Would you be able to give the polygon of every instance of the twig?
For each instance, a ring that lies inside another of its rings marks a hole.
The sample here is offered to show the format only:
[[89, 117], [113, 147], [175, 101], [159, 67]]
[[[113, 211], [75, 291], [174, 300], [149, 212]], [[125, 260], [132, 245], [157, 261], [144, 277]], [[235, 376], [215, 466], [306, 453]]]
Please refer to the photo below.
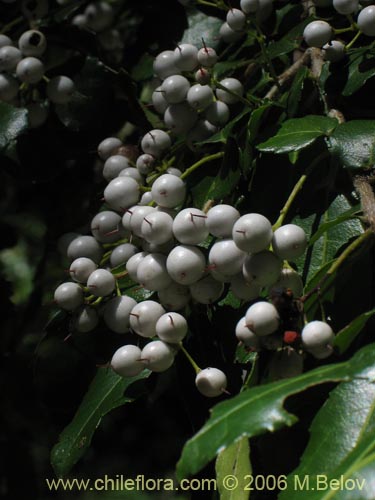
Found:
[[278, 85], [274, 85], [268, 92], [265, 97], [265, 99], [273, 100], [279, 92], [282, 87], [294, 76], [303, 65], [307, 64], [310, 60], [310, 51], [309, 49], [304, 52], [301, 58], [294, 63], [285, 71], [278, 77]]

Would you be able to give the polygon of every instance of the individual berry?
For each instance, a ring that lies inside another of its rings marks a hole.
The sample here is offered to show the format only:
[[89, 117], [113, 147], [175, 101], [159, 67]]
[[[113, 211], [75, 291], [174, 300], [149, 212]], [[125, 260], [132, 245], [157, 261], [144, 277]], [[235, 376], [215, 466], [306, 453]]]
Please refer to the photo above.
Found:
[[35, 84], [42, 80], [45, 70], [43, 63], [38, 59], [34, 57], [26, 57], [20, 61], [17, 65], [16, 70], [16, 75], [22, 82], [26, 83]]
[[231, 29], [235, 31], [242, 31], [245, 26], [246, 21], [246, 17], [245, 13], [238, 9], [233, 8], [228, 11], [226, 18], [226, 21]]
[[243, 32], [234, 31], [228, 24], [229, 23], [225, 22], [221, 25], [219, 32], [220, 38], [226, 43], [233, 43], [237, 41], [242, 38], [243, 34]]
[[303, 288], [304, 288], [303, 284], [302, 279], [298, 273], [292, 269], [288, 268], [283, 268], [280, 277], [274, 284], [271, 289], [271, 290], [284, 289], [289, 289], [293, 292], [293, 297], [301, 297], [303, 293]]
[[8, 46], [4, 46], [0, 48], [0, 71], [6, 71], [13, 72], [22, 58], [22, 54], [20, 50], [10, 45]]
[[143, 152], [157, 158], [161, 156], [171, 147], [171, 140], [168, 134], [163, 131], [158, 129], [154, 129], [149, 132], [142, 138], [141, 145]]
[[77, 313], [74, 319], [74, 326], [77, 331], [82, 333], [86, 333], [91, 331], [96, 328], [99, 322], [98, 314], [97, 314], [96, 310], [91, 307], [84, 307]]
[[326, 345], [319, 348], [309, 350], [309, 353], [313, 355], [316, 359], [324, 359], [332, 355], [333, 353], [333, 348], [331, 344]]
[[357, 0], [333, 0], [333, 6], [335, 10], [339, 13], [344, 15], [348, 15], [354, 13], [359, 7], [359, 1]]
[[75, 90], [75, 84], [72, 79], [66, 76], [61, 75], [51, 78], [47, 84], [46, 92], [48, 97], [50, 101], [56, 104], [65, 104], [72, 100]]
[[166, 173], [177, 176], [177, 177], [181, 177], [182, 173], [183, 172], [179, 169], [174, 167], [168, 167], [166, 171]]
[[166, 50], [157, 55], [155, 59], [153, 64], [153, 68], [154, 74], [163, 80], [170, 76], [179, 74], [180, 72], [179, 68], [175, 65], [175, 56], [174, 51]]
[[130, 326], [132, 330], [138, 334], [143, 337], [152, 337], [156, 335], [156, 324], [159, 318], [166, 312], [164, 308], [158, 303], [154, 301], [150, 300], [146, 300], [135, 305], [132, 310], [130, 314]]
[[32, 102], [25, 105], [26, 110], [27, 108], [28, 114], [28, 121], [30, 128], [37, 128], [43, 125], [46, 121], [48, 117], [49, 111], [49, 107], [48, 102]]
[[121, 177], [125, 176], [126, 177], [130, 177], [134, 179], [139, 185], [143, 185], [144, 179], [137, 168], [133, 167], [130, 166], [122, 170], [121, 171], [118, 176]]
[[56, 289], [54, 295], [54, 300], [58, 306], [67, 311], [71, 311], [79, 307], [83, 302], [83, 291], [81, 287], [76, 283], [69, 282], [59, 285]]
[[302, 330], [301, 335], [303, 347], [308, 351], [313, 350], [318, 350], [332, 344], [334, 337], [334, 333], [331, 327], [325, 322], [315, 320], [317, 321], [312, 321], [306, 324]]
[[163, 92], [164, 97], [169, 104], [175, 104], [184, 101], [187, 95], [190, 88], [190, 84], [188, 80], [183, 76], [178, 74], [170, 76], [163, 81], [161, 88]]
[[106, 325], [113, 331], [120, 334], [123, 334], [128, 332], [130, 328], [130, 314], [132, 310], [136, 305], [136, 301], [132, 298], [128, 296], [124, 295], [125, 296], [118, 296], [111, 299], [105, 304], [103, 311], [103, 318]]
[[240, 3], [241, 10], [246, 14], [251, 14], [257, 12], [257, 11], [259, 8], [259, 0], [241, 0]]
[[150, 243], [154, 243], [160, 245], [165, 243], [169, 241], [173, 238], [173, 233], [172, 229], [173, 221], [172, 217], [168, 214], [163, 212], [155, 211], [144, 217], [141, 227], [141, 233], [142, 237]]
[[208, 85], [194, 84], [189, 90], [187, 94], [187, 100], [189, 104], [193, 109], [198, 110], [202, 110], [206, 108], [213, 102], [214, 96], [213, 92], [210, 86]]
[[20, 50], [24, 56], [32, 56], [39, 57], [45, 52], [47, 45], [46, 39], [43, 33], [37, 30], [28, 30], [22, 34], [18, 41], [18, 46]]
[[82, 235], [73, 232], [69, 232], [61, 235], [58, 239], [57, 244], [57, 248], [60, 254], [64, 256], [65, 258], [67, 255], [67, 250], [71, 242], [78, 237]]
[[137, 268], [137, 280], [146, 290], [159, 291], [165, 289], [173, 282], [167, 271], [166, 264], [167, 257], [160, 253], [150, 253], [140, 262]]
[[[375, 5], [370, 5], [363, 8], [360, 12], [357, 19], [357, 24], [360, 31], [366, 35], [371, 37], [375, 36]], [[0, 55], [2, 50], [0, 49]], [[0, 62], [1, 60], [1, 54], [0, 56]]]
[[88, 27], [94, 31], [98, 32], [102, 31], [107, 28], [111, 25], [114, 19], [114, 14], [112, 6], [106, 2], [102, 1], [98, 2], [92, 3], [85, 8], [84, 15], [87, 17]]
[[230, 112], [229, 108], [225, 102], [219, 101], [215, 101], [210, 104], [206, 110], [206, 117], [209, 122], [216, 126], [221, 127], [225, 125], [228, 121], [230, 116]]
[[139, 252], [130, 257], [126, 263], [126, 269], [128, 272], [129, 276], [133, 281], [137, 281], [137, 270], [140, 263], [149, 253], [147, 252]]
[[185, 43], [178, 45], [174, 52], [174, 61], [176, 66], [182, 71], [193, 71], [197, 67], [198, 63], [198, 59], [197, 57], [198, 53], [198, 49], [194, 45]]
[[86, 15], [84, 14], [76, 14], [72, 19], [71, 24], [79, 29], [88, 28], [89, 21], [88, 20]]
[[79, 236], [72, 240], [67, 249], [67, 255], [69, 259], [74, 260], [80, 257], [86, 257], [92, 260], [97, 264], [99, 263], [102, 257], [103, 253], [103, 249], [101, 246], [93, 236]]
[[303, 37], [307, 45], [311, 47], [315, 47], [320, 48], [330, 41], [333, 32], [330, 24], [325, 21], [317, 20], [318, 21], [313, 21], [306, 26], [303, 32]]
[[206, 261], [202, 252], [197, 247], [186, 245], [178, 245], [169, 253], [166, 264], [168, 272], [172, 279], [179, 284], [187, 285], [191, 285], [199, 280], [203, 276], [206, 265]]
[[247, 347], [254, 351], [260, 351], [261, 349], [260, 337], [258, 336], [247, 326], [246, 317], [242, 317], [238, 322], [235, 329], [235, 334], [238, 340], [244, 344]]
[[156, 333], [160, 340], [170, 343], [178, 343], [184, 339], [187, 333], [188, 329], [188, 325], [185, 317], [178, 313], [174, 312], [169, 312], [162, 315], [158, 320], [156, 324]]
[[138, 375], [142, 372], [145, 367], [144, 361], [141, 361], [141, 349], [134, 345], [129, 344], [121, 347], [117, 349], [112, 358], [110, 365], [114, 372], [123, 377], [134, 377]]
[[176, 135], [185, 134], [192, 128], [198, 119], [198, 115], [196, 111], [185, 102], [182, 103], [169, 105], [164, 114], [164, 121], [166, 126]]
[[174, 208], [182, 204], [185, 198], [186, 192], [186, 186], [184, 181], [174, 175], [168, 174], [164, 174], [157, 178], [152, 185], [151, 193], [153, 199], [156, 203], [162, 207], [170, 208]]
[[130, 258], [134, 255], [139, 252], [138, 248], [134, 245], [130, 243], [125, 243], [118, 246], [113, 249], [111, 253], [109, 262], [112, 268], [117, 267], [121, 265], [125, 265]]
[[215, 280], [212, 276], [207, 276], [189, 286], [190, 288], [191, 297], [197, 302], [203, 304], [211, 304], [217, 301], [222, 295], [224, 291], [224, 283]]
[[273, 252], [266, 250], [255, 254], [252, 254], [246, 257], [243, 264], [243, 275], [248, 282], [252, 281], [262, 287], [265, 286], [269, 286], [275, 283], [280, 277], [282, 266], [282, 262]]
[[103, 297], [109, 295], [114, 291], [116, 282], [115, 278], [110, 271], [103, 269], [98, 269], [91, 273], [87, 281], [87, 286], [92, 294], [97, 297]]
[[142, 250], [151, 253], [159, 253], [163, 254], [167, 256], [172, 249], [173, 249], [175, 245], [175, 241], [171, 240], [165, 243], [161, 244], [151, 243], [145, 240], [142, 243]]
[[241, 216], [235, 223], [233, 227], [232, 234], [233, 240], [240, 249], [246, 252], [256, 253], [268, 248], [271, 242], [273, 235], [271, 223], [267, 218], [260, 214], [255, 213], [251, 213]]
[[211, 76], [209, 72], [206, 68], [199, 68], [195, 73], [194, 78], [195, 76], [195, 81], [200, 84], [203, 85], [209, 84], [211, 79]]
[[12, 76], [4, 73], [0, 73], [0, 100], [2, 101], [9, 102], [13, 100], [17, 96], [19, 89], [19, 84], [17, 80]]
[[151, 191], [146, 191], [142, 196], [138, 204], [144, 206], [148, 205], [153, 202]]
[[195, 379], [195, 384], [199, 392], [203, 395], [207, 397], [216, 397], [221, 395], [225, 392], [227, 385], [227, 379], [225, 374], [221, 370], [212, 367], [208, 367], [200, 371], [197, 375]]
[[120, 139], [112, 137], [110, 137], [105, 139], [99, 144], [98, 149], [98, 153], [101, 159], [105, 161], [106, 160], [111, 156], [115, 155], [120, 147], [122, 146], [122, 143]]
[[221, 204], [213, 207], [207, 212], [206, 225], [209, 231], [213, 236], [220, 237], [231, 237], [234, 224], [240, 218], [240, 214], [237, 209], [236, 209], [230, 205], [225, 204]]
[[136, 162], [136, 167], [142, 175], [146, 175], [150, 173], [152, 170], [155, 162], [155, 158], [152, 155], [148, 154], [143, 154], [138, 157], [138, 158]]
[[238, 275], [231, 277], [230, 285], [230, 289], [234, 295], [238, 298], [242, 300], [250, 301], [255, 299], [260, 296], [261, 287], [256, 283], [252, 281], [248, 282], [244, 277], [242, 273], [238, 274]]
[[13, 44], [12, 40], [7, 36], [3, 34], [0, 34], [0, 48], [1, 48], [5, 46], [12, 46]]
[[173, 234], [178, 241], [183, 244], [193, 245], [198, 244], [205, 240], [209, 233], [206, 224], [206, 216], [204, 212], [195, 208], [185, 208], [177, 214], [173, 222]]
[[203, 66], [204, 67], [211, 67], [215, 65], [218, 59], [216, 52], [213, 48], [205, 46], [199, 50], [197, 56], [199, 64]]
[[97, 268], [97, 264], [89, 258], [83, 257], [74, 260], [71, 264], [69, 270], [70, 275], [73, 280], [80, 283], [86, 283], [89, 277]]
[[104, 198], [107, 204], [114, 210], [121, 212], [138, 202], [140, 194], [139, 185], [135, 180], [130, 177], [117, 177], [109, 182], [104, 191]]
[[280, 318], [278, 312], [274, 305], [268, 302], [264, 301], [260, 301], [250, 306], [246, 312], [246, 324], [248, 328], [258, 336], [265, 336], [273, 333], [279, 328]]
[[189, 132], [186, 139], [188, 146], [193, 150], [195, 150], [195, 143], [204, 141], [209, 138], [218, 131], [217, 127], [213, 125], [207, 120], [198, 120], [193, 128]]
[[345, 57], [346, 52], [344, 43], [341, 42], [336, 40], [333, 40], [323, 46], [323, 50], [324, 58], [327, 61], [333, 62], [337, 62], [341, 60]]
[[225, 276], [233, 276], [241, 272], [246, 255], [246, 253], [239, 249], [232, 239], [225, 239], [218, 241], [211, 247], [208, 258], [209, 266]]
[[162, 372], [168, 369], [173, 364], [174, 360], [175, 352], [169, 345], [164, 342], [160, 340], [156, 340], [150, 342], [142, 349], [141, 356], [142, 361], [144, 362], [147, 368], [154, 372]]
[[272, 240], [272, 247], [275, 254], [280, 258], [286, 260], [292, 260], [300, 256], [305, 252], [307, 245], [307, 238], [306, 234], [302, 228], [294, 224], [287, 224], [279, 228], [274, 232]]
[[131, 233], [137, 236], [142, 237], [142, 225], [145, 217], [156, 211], [155, 207], [147, 206], [136, 205], [131, 207], [127, 210], [123, 216], [122, 220], [122, 224], [124, 228], [131, 231]]
[[120, 230], [121, 224], [121, 216], [114, 212], [110, 211], [102, 211], [97, 214], [91, 221], [91, 231], [96, 240], [102, 243], [111, 243], [117, 241], [121, 236]]
[[219, 82], [221, 86], [225, 87], [226, 90], [219, 88], [216, 89], [216, 95], [218, 100], [223, 102], [227, 104], [233, 104], [239, 101], [243, 94], [244, 90], [242, 83], [238, 79], [232, 78], [225, 78]]
[[160, 302], [167, 310], [176, 311], [183, 309], [189, 302], [191, 298], [189, 287], [177, 283], [173, 283], [165, 289], [158, 292], [158, 297]]
[[155, 109], [159, 114], [163, 114], [167, 108], [169, 104], [167, 100], [166, 99], [165, 100], [164, 93], [161, 86], [160, 86], [156, 88], [152, 94], [152, 102], [153, 106]]

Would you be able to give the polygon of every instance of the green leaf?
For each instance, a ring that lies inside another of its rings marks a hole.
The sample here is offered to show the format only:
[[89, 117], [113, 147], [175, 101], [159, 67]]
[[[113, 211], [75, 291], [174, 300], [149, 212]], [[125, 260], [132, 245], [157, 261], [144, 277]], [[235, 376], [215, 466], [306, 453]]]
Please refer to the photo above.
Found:
[[199, 11], [193, 11], [188, 17], [188, 27], [185, 31], [180, 43], [189, 43], [200, 48], [202, 47], [202, 40], [203, 38], [206, 45], [215, 49], [219, 46], [220, 41], [219, 32], [222, 22], [221, 20], [215, 17], [209, 16]]
[[339, 352], [341, 353], [345, 352], [357, 336], [362, 330], [366, 324], [369, 319], [375, 314], [375, 308], [369, 311], [362, 314], [356, 318], [348, 325], [339, 332], [337, 334], [334, 342], [334, 346], [338, 348]]
[[286, 398], [308, 388], [325, 382], [347, 380], [352, 378], [369, 366], [375, 363], [375, 345], [373, 344], [361, 350], [350, 360], [346, 362], [323, 366], [294, 378], [274, 382], [251, 388], [226, 401], [218, 404], [213, 408], [210, 418], [198, 433], [185, 444], [181, 457], [177, 465], [177, 474], [180, 479], [196, 473], [216, 456], [220, 451], [229, 446], [241, 437], [252, 437], [269, 431], [273, 432], [285, 426], [291, 426], [297, 421], [297, 417], [285, 410], [283, 406]]
[[27, 110], [22, 108], [16, 108], [4, 102], [0, 102], [0, 152], [9, 146], [11, 142], [16, 140], [20, 135], [26, 131], [28, 127]]
[[271, 152], [279, 154], [298, 150], [306, 147], [313, 143], [319, 137], [331, 134], [338, 124], [336, 120], [328, 117], [313, 115], [309, 115], [305, 117], [290, 119], [283, 123], [277, 134], [266, 141], [258, 145], [258, 150], [265, 152]]
[[306, 25], [315, 19], [311, 16], [310, 16], [290, 30], [279, 40], [275, 42], [272, 42], [268, 45], [267, 50], [268, 56], [271, 60], [281, 56], [289, 53], [295, 49], [299, 48], [300, 44], [300, 40], [302, 36], [303, 31]]
[[[310, 440], [303, 454], [298, 468], [293, 471], [288, 478], [288, 488], [279, 495], [279, 500], [299, 500], [302, 495], [301, 491], [296, 487], [296, 476], [301, 480], [309, 475], [310, 480], [310, 491], [304, 489], [303, 498], [313, 499], [344, 498], [357, 499], [374, 498], [373, 491], [370, 497], [364, 493], [371, 483], [365, 484], [362, 493], [357, 489], [353, 491], [327, 489], [316, 492], [316, 474], [326, 475], [329, 479], [338, 478], [342, 475], [346, 478], [363, 478], [362, 474], [370, 464], [374, 473], [375, 459], [373, 452], [375, 448], [375, 386], [374, 382], [375, 372], [373, 363], [369, 359], [357, 373], [355, 379], [341, 384], [331, 392], [329, 397], [316, 416], [310, 428]], [[358, 357], [354, 356], [353, 361]]]
[[[317, 242], [321, 237], [331, 229], [340, 224], [344, 222], [353, 220], [356, 221], [356, 215], [361, 211], [360, 204], [350, 208], [339, 215], [321, 224], [318, 229], [310, 239], [309, 242], [309, 246], [311, 246]], [[334, 209], [336, 212], [336, 206], [340, 211], [345, 205], [349, 205], [343, 196], [339, 196], [331, 205], [331, 212], [328, 210], [328, 217], [332, 216], [332, 212]], [[354, 231], [355, 229], [355, 235], [362, 227], [358, 220], [353, 226]], [[340, 209], [338, 205], [341, 205]]]
[[[249, 482], [249, 477], [252, 471], [250, 460], [250, 448], [248, 438], [244, 437], [231, 445], [220, 453], [219, 454], [216, 461], [216, 470], [217, 484], [221, 500], [248, 500], [251, 491], [246, 491], [246, 486]], [[225, 487], [229, 476], [233, 476], [238, 480], [238, 484], [234, 491], [229, 490]]]
[[144, 54], [133, 68], [131, 72], [131, 76], [136, 82], [140, 82], [151, 79], [153, 75], [153, 66], [154, 58], [148, 54]]
[[102, 418], [113, 409], [133, 401], [124, 395], [124, 391], [132, 384], [137, 381], [148, 377], [151, 372], [146, 370], [136, 377], [128, 378], [121, 377], [108, 368], [100, 368], [90, 386], [77, 412], [72, 421], [64, 430], [60, 436], [59, 441], [54, 447], [51, 454], [51, 462], [55, 472], [58, 476], [62, 476], [66, 475], [84, 454], [90, 445], [92, 437]]
[[201, 144], [218, 143], [220, 142], [226, 144], [228, 137], [232, 135], [232, 131], [234, 127], [242, 118], [250, 113], [250, 109], [246, 109], [234, 117], [234, 118], [215, 134], [208, 139], [202, 142]]
[[331, 152], [340, 162], [346, 169], [372, 168], [375, 160], [375, 120], [353, 120], [348, 122], [343, 123], [338, 126], [328, 140]]
[[342, 91], [342, 95], [349, 96], [363, 87], [366, 82], [375, 75], [375, 62], [374, 55], [366, 48], [364, 52], [362, 48], [355, 51], [348, 56], [348, 78], [345, 86]]
[[293, 83], [288, 94], [287, 106], [288, 116], [292, 117], [297, 114], [298, 109], [300, 102], [304, 86], [305, 80], [309, 75], [309, 70], [306, 66], [302, 66], [298, 71], [294, 78]]

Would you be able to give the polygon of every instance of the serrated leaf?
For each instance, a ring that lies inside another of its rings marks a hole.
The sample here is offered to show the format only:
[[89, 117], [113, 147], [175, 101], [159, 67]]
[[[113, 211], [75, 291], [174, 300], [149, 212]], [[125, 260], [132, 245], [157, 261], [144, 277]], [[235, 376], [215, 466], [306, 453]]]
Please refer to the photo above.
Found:
[[188, 17], [188, 27], [185, 31], [181, 40], [180, 43], [189, 43], [200, 48], [202, 47], [202, 39], [204, 39], [205, 44], [209, 47], [216, 49], [220, 42], [219, 31], [222, 24], [221, 20], [215, 17], [209, 16], [199, 11], [192, 11]]
[[104, 416], [113, 409], [133, 401], [124, 395], [125, 390], [132, 384], [137, 381], [148, 377], [152, 373], [148, 370], [144, 370], [140, 375], [130, 378], [125, 378], [121, 377], [108, 368], [100, 368], [92, 382], [85, 396], [72, 421], [64, 430], [60, 436], [58, 442], [54, 447], [51, 453], [51, 462], [57, 476], [62, 476], [66, 475], [84, 454], [90, 445], [93, 434]]
[[369, 311], [362, 314], [356, 318], [348, 325], [339, 332], [337, 334], [334, 341], [334, 346], [338, 348], [339, 352], [342, 353], [346, 351], [350, 345], [362, 330], [366, 324], [369, 319], [375, 314], [375, 308]]
[[[221, 451], [243, 436], [252, 437], [269, 431], [273, 432], [285, 426], [291, 426], [297, 421], [297, 417], [284, 409], [285, 398], [311, 387], [326, 382], [348, 380], [354, 377], [375, 363], [375, 345], [371, 344], [360, 351], [349, 361], [341, 363], [326, 365], [296, 377], [266, 384], [251, 388], [224, 402], [217, 404], [213, 409], [209, 419], [199, 432], [185, 444], [181, 457], [177, 465], [177, 474], [180, 479], [196, 473], [216, 456]], [[368, 376], [374, 377], [373, 370]]]
[[339, 123], [336, 120], [331, 118], [315, 115], [309, 115], [302, 118], [295, 118], [285, 121], [276, 135], [257, 146], [260, 151], [265, 152], [272, 152], [278, 154], [299, 150], [308, 146], [314, 142], [318, 137], [330, 135]]
[[[348, 208], [348, 210], [320, 225], [318, 229], [309, 240], [309, 246], [311, 246], [317, 242], [323, 235], [336, 226], [344, 222], [357, 219], [356, 216], [361, 210], [360, 205], [356, 205], [356, 206]], [[344, 206], [349, 205], [345, 199], [346, 198], [339, 196], [333, 203], [331, 207], [333, 209], [337, 208], [333, 205], [337, 205], [339, 203]], [[359, 223], [352, 227], [355, 227], [361, 230], [361, 226], [358, 220], [357, 222]], [[328, 214], [329, 217], [332, 214]]]
[[371, 78], [375, 75], [375, 60], [374, 55], [369, 50], [365, 50], [361, 49], [354, 51], [348, 57], [348, 77], [344, 88], [342, 91], [342, 95], [349, 96], [357, 91]]
[[4, 102], [0, 102], [0, 152], [9, 146], [11, 142], [16, 140], [20, 135], [26, 131], [28, 127], [27, 110], [22, 108], [16, 108]]
[[328, 140], [331, 152], [340, 162], [346, 169], [364, 169], [372, 168], [375, 160], [375, 120], [354, 120], [340, 124], [336, 129]]
[[[309, 476], [310, 488], [303, 491], [303, 498], [318, 500], [331, 498], [344, 499], [361, 499], [374, 498], [373, 493], [370, 497], [366, 493], [372, 482], [364, 483], [362, 492], [358, 486], [355, 490], [347, 491], [343, 488], [334, 489], [324, 488], [317, 492], [316, 476], [320, 474], [330, 480], [334, 478], [338, 479], [342, 476], [347, 479], [363, 478], [363, 473], [369, 465], [374, 472], [375, 460], [374, 453], [375, 447], [375, 383], [375, 370], [373, 362], [369, 359], [356, 374], [356, 378], [348, 382], [343, 382], [331, 392], [329, 397], [316, 416], [310, 428], [310, 440], [302, 456], [299, 466], [288, 477], [288, 488], [279, 495], [279, 500], [296, 500], [301, 498], [301, 491], [296, 486], [296, 477], [302, 479]], [[372, 484], [372, 494], [374, 489]]]
[[[217, 485], [220, 495], [220, 500], [248, 500], [251, 492], [246, 490], [246, 486], [249, 482], [249, 476], [252, 471], [250, 460], [250, 448], [248, 438], [245, 437], [240, 439], [224, 450], [218, 455], [216, 462], [216, 471]], [[238, 480], [238, 484], [234, 491], [228, 490], [225, 486], [225, 481], [228, 476], [233, 476]]]

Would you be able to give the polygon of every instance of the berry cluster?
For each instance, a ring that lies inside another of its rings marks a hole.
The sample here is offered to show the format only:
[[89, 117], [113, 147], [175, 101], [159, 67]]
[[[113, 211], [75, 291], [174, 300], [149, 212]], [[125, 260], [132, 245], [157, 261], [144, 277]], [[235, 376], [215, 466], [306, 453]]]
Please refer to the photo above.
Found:
[[199, 49], [194, 45], [186, 43], [178, 45], [174, 51], [166, 50], [157, 55], [154, 61], [153, 68], [155, 76], [159, 79], [159, 84], [155, 89], [152, 95], [152, 103], [156, 112], [162, 115], [165, 125], [173, 135], [186, 135], [187, 144], [192, 148], [196, 142], [204, 141], [226, 124], [231, 116], [229, 106], [239, 101], [242, 97], [244, 89], [240, 81], [234, 78], [226, 78], [216, 83], [212, 76], [212, 70], [218, 59], [216, 52], [213, 48], [206, 46], [203, 41], [203, 47]]
[[[152, 339], [141, 348], [134, 345], [121, 346], [114, 354], [111, 363], [112, 368], [122, 376], [135, 376], [146, 367], [155, 372], [164, 371], [171, 366], [188, 332], [188, 306], [190, 302], [208, 305], [217, 302], [228, 290], [241, 301], [248, 302], [256, 300], [237, 324], [235, 332], [238, 340], [251, 350], [274, 349], [287, 345], [303, 348], [320, 359], [331, 353], [332, 331], [326, 323], [317, 321], [307, 324], [300, 335], [285, 328], [299, 330], [300, 313], [291, 312], [295, 304], [293, 299], [302, 296], [303, 284], [298, 274], [287, 263], [304, 254], [307, 244], [306, 234], [299, 226], [290, 223], [274, 230], [269, 220], [261, 214], [253, 213], [241, 215], [235, 207], [227, 204], [212, 206], [205, 211], [192, 207], [184, 207], [187, 189], [182, 172], [174, 168], [165, 173], [152, 170], [155, 163], [171, 146], [170, 136], [162, 130], [153, 130], [142, 137], [141, 145], [143, 152], [134, 162], [134, 149], [124, 146], [118, 138], [107, 138], [99, 144], [98, 152], [103, 163], [103, 176], [108, 183], [104, 190], [105, 208], [91, 220], [91, 235], [66, 234], [60, 241], [60, 247], [70, 261], [69, 273], [73, 281], [61, 284], [55, 291], [55, 301], [61, 308], [73, 312], [74, 328], [79, 332], [89, 332], [98, 325], [100, 315], [109, 329], [121, 335], [130, 331], [137, 334], [143, 346], [145, 339]], [[219, 369], [210, 367], [203, 370], [197, 369], [196, 386], [202, 394], [211, 397], [220, 395], [226, 388], [226, 375]], [[139, 303], [121, 291], [121, 280], [126, 277], [155, 296]], [[275, 299], [280, 290], [289, 300], [288, 307]], [[153, 172], [151, 187], [144, 186], [144, 175]], [[259, 298], [261, 294], [269, 297], [270, 301]]]
[[9, 37], [3, 34], [0, 35], [0, 101], [5, 101], [17, 106], [24, 106], [28, 111], [29, 126], [33, 128], [43, 124], [47, 118], [49, 103], [58, 104], [64, 104], [70, 101], [75, 91], [75, 84], [68, 76], [56, 76], [50, 79], [45, 76], [45, 67], [41, 59], [47, 48], [47, 42], [43, 32], [33, 29], [24, 32], [18, 40], [18, 48]]

